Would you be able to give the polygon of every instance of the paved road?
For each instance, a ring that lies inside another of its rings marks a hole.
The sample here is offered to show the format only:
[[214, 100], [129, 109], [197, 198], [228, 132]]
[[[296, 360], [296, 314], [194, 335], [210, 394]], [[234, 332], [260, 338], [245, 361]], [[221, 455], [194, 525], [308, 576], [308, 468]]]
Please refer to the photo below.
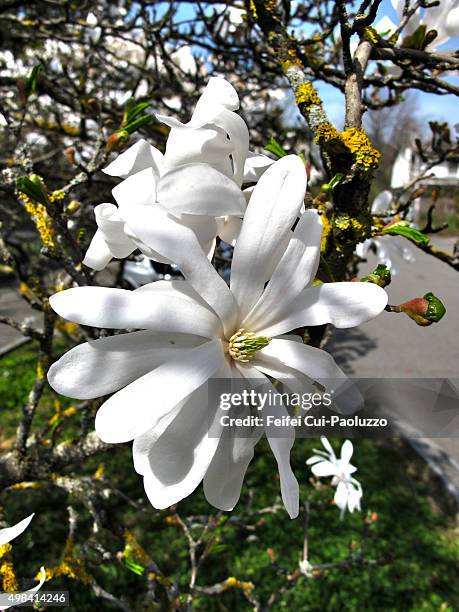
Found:
[[[404, 314], [384, 313], [377, 318], [355, 329], [347, 330], [337, 330], [328, 348], [346, 372], [351, 376], [365, 378], [411, 378], [415, 379], [438, 378], [459, 379], [459, 273], [432, 257], [416, 249], [416, 261], [412, 264], [401, 262], [399, 273], [388, 288], [389, 303], [398, 304], [431, 291], [443, 299], [447, 311], [441, 322], [426, 328], [419, 327]], [[418, 451], [446, 476], [455, 496], [459, 497], [459, 438], [453, 435], [448, 438], [420, 439], [412, 441]], [[451, 252], [456, 238], [434, 237], [433, 243], [444, 251]], [[374, 269], [377, 262], [372, 255], [366, 264], [362, 264], [362, 276]], [[416, 426], [416, 406], [407, 406], [408, 421]]]
[[[38, 328], [40, 321], [40, 314], [30, 308], [28, 304], [23, 300], [18, 291], [14, 286], [0, 286], [0, 316], [8, 316], [19, 322], [29, 319], [34, 320], [35, 324]], [[0, 353], [13, 347], [24, 337], [18, 332], [6, 325], [0, 324]]]

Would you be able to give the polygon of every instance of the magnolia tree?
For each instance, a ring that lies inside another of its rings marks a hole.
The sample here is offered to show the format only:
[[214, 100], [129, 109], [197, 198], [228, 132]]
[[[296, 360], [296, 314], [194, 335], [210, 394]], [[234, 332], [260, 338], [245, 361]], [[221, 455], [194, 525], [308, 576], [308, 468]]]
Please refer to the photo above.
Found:
[[[295, 475], [290, 463], [295, 427], [269, 428], [267, 418], [289, 416], [285, 404], [264, 408], [265, 422], [254, 421], [249, 437], [223, 425], [217, 404], [209, 399], [208, 382], [215, 378], [233, 386], [275, 394], [279, 380], [290, 394], [319, 389], [334, 394], [339, 410], [356, 410], [361, 399], [325, 348], [333, 330], [405, 313], [421, 327], [439, 322], [446, 308], [427, 286], [423, 296], [407, 295], [405, 304], [388, 305], [387, 287], [394, 253], [413, 260], [417, 248], [459, 271], [458, 257], [430, 245], [434, 207], [424, 228], [414, 227], [409, 213], [432, 166], [457, 157], [459, 148], [446, 125], [431, 124], [432, 140], [415, 142], [424, 166], [395, 192], [384, 191], [371, 201], [369, 193], [381, 155], [361, 125], [365, 110], [382, 111], [401, 102], [405, 91], [415, 89], [439, 95], [459, 93], [449, 74], [459, 66], [458, 55], [441, 46], [459, 33], [459, 3], [394, 0], [398, 23], [381, 14], [381, 0], [321, 2], [100, 2], [90, 8], [75, 3], [6, 1], [0, 20], [5, 45], [0, 55], [2, 149], [1, 272], [17, 279], [21, 295], [36, 315], [25, 321], [0, 316], [0, 320], [38, 343], [36, 376], [18, 422], [15, 440], [0, 457], [0, 481], [6, 506], [9, 491], [43, 487], [63, 490], [68, 508], [68, 538], [60, 559], [49, 559], [37, 585], [63, 575], [83, 582], [111, 605], [127, 611], [136, 604], [101, 587], [91, 569], [91, 555], [98, 554], [105, 563], [122, 564], [144, 578], [141, 601], [171, 609], [190, 608], [197, 597], [217, 597], [230, 588], [238, 588], [255, 610], [276, 606], [284, 588], [260, 602], [255, 585], [232, 577], [209, 586], [198, 572], [220, 535], [222, 512], [235, 510], [247, 526], [265, 512], [308, 515], [296, 480], [311, 477], [306, 466]], [[145, 551], [128, 528], [106, 510], [117, 495], [141, 515], [165, 509], [167, 520], [182, 529], [189, 549], [190, 577], [186, 585], [164, 574], [152, 551]], [[308, 462], [315, 477], [332, 477], [335, 503], [342, 513], [361, 509], [362, 488], [351, 465], [352, 443], [345, 441], [338, 459], [328, 439], [322, 438], [323, 447]], [[266, 437], [278, 467], [280, 499], [262, 510], [237, 507], [245, 475], [261, 437]], [[118, 452], [121, 443], [131, 443], [134, 469], [144, 481], [145, 497], [134, 500], [106, 479], [100, 466], [94, 473], [94, 458]], [[8, 541], [26, 527], [31, 518], [0, 534], [3, 589], [19, 591]], [[321, 81], [344, 93], [344, 130], [332, 124], [315, 85]], [[202, 516], [182, 516], [175, 505], [202, 485], [210, 509]], [[305, 544], [296, 567], [280, 571], [290, 589], [301, 575], [314, 575]], [[145, 281], [135, 290], [126, 288], [126, 267], [134, 262], [146, 263]], [[382, 261], [373, 273], [361, 278], [358, 265], [373, 248]], [[89, 542], [78, 543], [78, 525], [83, 511], [92, 518]], [[330, 562], [338, 568], [367, 561], [362, 555]], [[39, 417], [53, 392], [54, 414]], [[301, 121], [289, 111], [295, 100]]]

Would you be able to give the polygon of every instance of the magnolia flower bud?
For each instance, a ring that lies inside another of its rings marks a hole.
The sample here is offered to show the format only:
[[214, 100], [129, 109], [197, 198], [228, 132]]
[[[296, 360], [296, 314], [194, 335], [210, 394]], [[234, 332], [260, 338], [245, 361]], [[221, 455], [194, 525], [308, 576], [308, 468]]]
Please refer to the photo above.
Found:
[[75, 164], [75, 148], [73, 147], [67, 147], [63, 152], [66, 158], [72, 165]]
[[430, 292], [421, 297], [415, 298], [398, 306], [389, 308], [394, 312], [403, 312], [415, 321], [419, 326], [428, 326], [435, 322], [440, 321], [444, 315], [446, 311], [445, 307], [441, 300], [431, 292]]
[[[383, 288], [390, 284], [391, 280], [391, 273], [388, 267], [384, 264], [379, 264], [374, 271], [365, 277], [361, 278], [359, 282], [370, 282], [375, 284]], [[354, 279], [356, 281], [360, 279]]]
[[116, 132], [111, 134], [108, 138], [106, 144], [106, 150], [110, 152], [118, 149], [124, 144], [125, 144], [129, 137], [129, 133], [123, 129], [121, 129]]
[[71, 200], [67, 206], [66, 208], [66, 212], [69, 214], [73, 214], [79, 210], [81, 205], [81, 203], [77, 200]]

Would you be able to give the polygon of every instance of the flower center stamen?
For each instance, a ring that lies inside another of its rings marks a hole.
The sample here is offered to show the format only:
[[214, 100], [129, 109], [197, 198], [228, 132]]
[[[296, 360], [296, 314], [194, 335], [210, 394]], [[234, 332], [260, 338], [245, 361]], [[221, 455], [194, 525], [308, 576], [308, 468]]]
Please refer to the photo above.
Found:
[[241, 327], [235, 334], [233, 334], [229, 341], [228, 351], [230, 355], [234, 360], [245, 363], [250, 361], [256, 352], [267, 346], [271, 340], [271, 338], [264, 336], [257, 336], [252, 332], [248, 332]]

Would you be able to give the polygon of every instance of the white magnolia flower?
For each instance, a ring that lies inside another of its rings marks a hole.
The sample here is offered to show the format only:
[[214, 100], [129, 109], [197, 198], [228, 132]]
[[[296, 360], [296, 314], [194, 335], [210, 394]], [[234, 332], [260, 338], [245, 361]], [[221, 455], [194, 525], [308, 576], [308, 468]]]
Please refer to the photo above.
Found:
[[[128, 216], [127, 224], [145, 244], [177, 264], [187, 280], [167, 282], [159, 281], [133, 291], [98, 287], [73, 288], [56, 294], [49, 299], [54, 310], [66, 319], [85, 325], [117, 329], [135, 328], [143, 330], [107, 337], [75, 347], [50, 368], [48, 379], [55, 391], [76, 398], [94, 398], [114, 393], [96, 413], [96, 430], [101, 439], [114, 444], [133, 440], [134, 467], [144, 478], [144, 486], [151, 503], [157, 508], [167, 507], [190, 494], [203, 479], [206, 499], [217, 508], [232, 510], [239, 497], [243, 478], [261, 431], [249, 439], [230, 435], [230, 429], [221, 427], [218, 406], [209, 403], [206, 388], [209, 378], [233, 378], [239, 381], [256, 380], [271, 388], [267, 375], [283, 379], [284, 385], [298, 392], [309, 388], [311, 379], [338, 388], [347, 380], [329, 353], [291, 339], [286, 333], [301, 326], [331, 323], [338, 327], [353, 327], [378, 315], [387, 304], [387, 293], [371, 283], [334, 283], [312, 286], [320, 258], [321, 220], [315, 211], [308, 210], [291, 231], [303, 203], [307, 180], [304, 165], [297, 156], [283, 157], [263, 174], [252, 194], [233, 255], [230, 287], [222, 280], [205, 255], [191, 229], [173, 222], [161, 207], [147, 207], [144, 217]], [[282, 498], [291, 517], [298, 514], [298, 485], [288, 461], [294, 438], [294, 428], [287, 428], [282, 436], [267, 429], [268, 440], [279, 466]], [[264, 414], [286, 415], [285, 407], [265, 407]]]
[[[407, 37], [411, 35], [422, 25], [426, 25], [426, 32], [433, 30], [437, 31], [437, 35], [433, 41], [425, 47], [427, 50], [434, 51], [437, 47], [442, 45], [452, 38], [459, 35], [459, 0], [439, 0], [438, 6], [428, 8], [423, 10], [422, 16], [419, 8], [411, 17], [403, 29], [404, 36]], [[384, 32], [388, 31], [395, 32], [399, 26], [395, 24], [389, 17], [385, 16], [374, 26], [380, 32]], [[392, 5], [397, 14], [399, 24], [402, 20], [406, 0], [391, 0]]]
[[[0, 547], [1, 547], [10, 542], [25, 531], [34, 517], [34, 513], [13, 526], [8, 528], [0, 529]], [[45, 581], [46, 579], [46, 573], [44, 567], [40, 567], [40, 571], [41, 573], [39, 583], [34, 587], [19, 594], [22, 596], [31, 595], [39, 590]], [[14, 606], [15, 604], [9, 605], [0, 605], [0, 610], [5, 610]]]
[[156, 148], [141, 140], [120, 155], [104, 169], [104, 173], [125, 179], [111, 191], [118, 206], [106, 202], [95, 207], [95, 213], [98, 229], [85, 256], [84, 263], [93, 269], [102, 270], [113, 257], [124, 258], [138, 248], [150, 258], [168, 263], [134, 235], [125, 232], [126, 217], [135, 209], [141, 218], [145, 207], [156, 205], [167, 211], [175, 221], [193, 229], [203, 249], [208, 253], [213, 253], [216, 235], [220, 234], [228, 243], [236, 238], [246, 206], [246, 200], [240, 188], [243, 181], [252, 182], [273, 162], [265, 156], [250, 155], [247, 161], [249, 136], [247, 126], [241, 117], [234, 112], [239, 106], [238, 96], [231, 84], [222, 78], [214, 77], [209, 82], [198, 102], [190, 122], [184, 124], [172, 118], [158, 115], [158, 119], [171, 127], [164, 155]]
[[[398, 274], [398, 267], [403, 260], [408, 263], [412, 263], [416, 260], [407, 240], [401, 236], [393, 236], [387, 235], [368, 239], [357, 245], [355, 251], [356, 255], [363, 259], [367, 258], [369, 253], [374, 252], [379, 263], [385, 264], [394, 276]], [[373, 213], [384, 213], [390, 210], [393, 200], [393, 195], [388, 189], [380, 193], [374, 200], [371, 209]]]
[[307, 460], [307, 464], [311, 466], [311, 470], [315, 476], [322, 477], [332, 476], [331, 484], [336, 487], [334, 499], [335, 503], [343, 515], [346, 508], [352, 513], [355, 509], [360, 510], [360, 501], [363, 493], [361, 485], [352, 475], [358, 469], [350, 463], [353, 452], [353, 446], [351, 441], [347, 440], [342, 444], [339, 460], [326, 436], [322, 436], [321, 441], [326, 451], [313, 449], [317, 453]]

